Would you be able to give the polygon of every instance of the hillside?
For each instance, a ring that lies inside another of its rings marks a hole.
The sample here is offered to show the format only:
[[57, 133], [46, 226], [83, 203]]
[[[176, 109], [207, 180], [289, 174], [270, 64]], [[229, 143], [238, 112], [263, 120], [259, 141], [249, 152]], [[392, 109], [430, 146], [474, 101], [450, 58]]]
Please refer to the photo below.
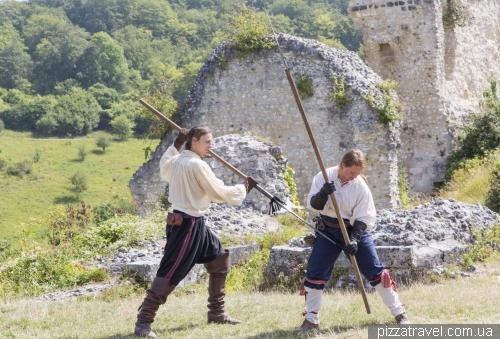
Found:
[[[32, 138], [31, 133], [20, 133], [6, 130], [0, 136], [0, 158], [5, 160], [6, 164], [0, 171], [0, 235], [4, 238], [18, 237], [24, 226], [20, 223], [27, 222], [29, 218], [46, 218], [52, 207], [57, 204], [77, 204], [82, 200], [93, 207], [102, 203], [127, 209], [133, 209], [132, 197], [127, 184], [134, 172], [144, 161], [144, 148], [150, 145], [150, 141], [131, 139], [120, 141], [110, 136], [111, 144], [104, 152], [96, 146], [96, 133], [78, 139]], [[85, 173], [88, 178], [88, 189], [77, 197], [69, 178], [78, 171]], [[26, 162], [31, 172], [23, 175], [9, 175], [7, 171], [10, 165]], [[40, 225], [35, 222], [30, 222], [35, 232], [40, 236]], [[79, 153], [82, 146], [88, 153], [81, 162]], [[38, 162], [34, 160], [36, 154], [40, 154]], [[153, 149], [158, 141], [152, 139]]]

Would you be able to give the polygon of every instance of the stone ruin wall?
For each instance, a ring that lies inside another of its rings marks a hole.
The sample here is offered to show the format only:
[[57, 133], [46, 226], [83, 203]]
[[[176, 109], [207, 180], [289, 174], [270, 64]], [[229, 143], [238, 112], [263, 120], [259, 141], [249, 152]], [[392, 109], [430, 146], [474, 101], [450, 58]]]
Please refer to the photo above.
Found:
[[356, 26], [363, 33], [364, 49], [368, 65], [383, 78], [396, 80], [400, 86], [399, 94], [402, 100], [404, 115], [401, 132], [401, 147], [398, 153], [401, 168], [405, 167], [408, 172], [410, 181], [416, 190], [426, 192], [431, 190], [434, 182], [441, 181], [444, 175], [446, 158], [453, 149], [458, 126], [462, 124], [465, 117], [472, 111], [477, 111], [482, 100], [482, 92], [489, 84], [489, 79], [493, 75], [500, 80], [500, 2], [496, 0], [460, 0], [466, 7], [470, 22], [468, 26], [451, 28], [443, 26], [442, 17], [446, 9], [446, 0], [413, 0], [397, 1], [375, 0], [350, 0], [349, 10]]
[[[299, 111], [296, 104], [277, 50], [266, 50], [240, 57], [234, 50], [223, 44], [217, 48], [201, 69], [181, 112], [183, 126], [206, 125], [212, 129], [214, 137], [236, 133], [250, 133], [281, 147], [283, 153], [289, 160], [288, 165], [294, 169], [299, 198], [304, 205], [313, 177], [320, 169]], [[297, 38], [292, 36], [280, 36], [280, 43], [292, 74], [303, 72], [313, 80], [314, 95], [302, 101], [326, 167], [336, 165], [345, 151], [354, 147], [361, 149], [368, 156], [367, 176], [378, 208], [397, 207], [398, 181], [396, 149], [399, 145], [397, 125], [385, 126], [377, 122], [376, 114], [359, 94], [378, 93], [376, 84], [382, 80], [358, 58], [355, 53], [333, 49], [316, 41]], [[149, 162], [135, 174], [130, 183], [133, 194], [135, 189], [143, 190], [142, 180], [152, 187], [158, 180], [158, 175], [149, 169], [156, 170], [162, 153], [172, 141], [173, 136], [169, 135], [161, 143]], [[334, 90], [330, 75], [343, 76], [352, 102], [347, 109], [339, 110], [327, 96]]]

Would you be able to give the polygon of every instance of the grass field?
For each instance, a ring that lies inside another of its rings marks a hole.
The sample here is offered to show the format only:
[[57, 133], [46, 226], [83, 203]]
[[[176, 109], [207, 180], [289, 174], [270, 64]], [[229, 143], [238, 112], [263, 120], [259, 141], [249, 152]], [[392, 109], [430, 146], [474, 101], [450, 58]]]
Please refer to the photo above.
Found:
[[[159, 140], [145, 140], [131, 139], [122, 142], [109, 135], [112, 144], [104, 151], [96, 146], [96, 133], [83, 137], [73, 139], [41, 138], [33, 138], [31, 133], [22, 133], [5, 130], [0, 136], [0, 157], [8, 162], [0, 172], [0, 236], [4, 239], [13, 239], [19, 237], [24, 223], [30, 218], [42, 218], [47, 216], [53, 205], [60, 204], [76, 204], [82, 200], [93, 206], [100, 203], [132, 203], [132, 196], [127, 185], [133, 174], [144, 161], [144, 148], [148, 146], [155, 148]], [[78, 171], [85, 173], [88, 179], [88, 189], [77, 197], [69, 178]], [[21, 176], [8, 175], [6, 169], [8, 164], [25, 162], [31, 163], [32, 173]], [[88, 153], [82, 162], [79, 156], [79, 150], [83, 146]], [[34, 229], [35, 233], [39, 236], [44, 232], [40, 229]], [[41, 155], [39, 161], [35, 162], [34, 158], [37, 153]]]
[[[377, 294], [369, 293], [368, 299], [372, 313], [366, 314], [361, 295], [357, 292], [327, 292], [323, 299], [321, 314], [321, 330], [297, 336], [291, 330], [301, 324], [304, 307], [304, 298], [295, 293], [275, 291], [271, 292], [232, 293], [227, 296], [227, 310], [234, 317], [244, 322], [236, 326], [207, 324], [206, 319], [207, 292], [205, 287], [200, 288], [175, 292], [160, 309], [152, 326], [159, 338], [243, 338], [250, 339], [285, 338], [311, 338], [366, 339], [369, 325], [394, 324], [394, 319]], [[138, 307], [144, 295], [126, 295], [123, 289], [102, 293], [95, 297], [85, 297], [78, 300], [55, 302], [40, 302], [23, 299], [0, 300], [0, 338], [82, 338], [89, 339], [134, 338], [133, 331]], [[498, 258], [484, 267], [481, 274], [473, 274], [471, 278], [446, 279], [433, 283], [420, 283], [398, 289], [401, 301], [405, 304], [408, 315], [413, 324], [497, 324], [500, 317], [500, 291], [498, 279], [500, 272], [500, 262]], [[495, 333], [494, 338], [499, 338], [500, 333]]]

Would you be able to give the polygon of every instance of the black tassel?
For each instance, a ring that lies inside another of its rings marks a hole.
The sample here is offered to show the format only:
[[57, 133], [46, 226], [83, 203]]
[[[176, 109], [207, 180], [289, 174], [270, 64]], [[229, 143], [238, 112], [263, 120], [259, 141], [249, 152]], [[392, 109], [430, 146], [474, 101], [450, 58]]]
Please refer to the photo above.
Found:
[[285, 205], [280, 199], [275, 196], [274, 195], [271, 199], [269, 209], [269, 215], [274, 215], [281, 210], [284, 205], [285, 207]]

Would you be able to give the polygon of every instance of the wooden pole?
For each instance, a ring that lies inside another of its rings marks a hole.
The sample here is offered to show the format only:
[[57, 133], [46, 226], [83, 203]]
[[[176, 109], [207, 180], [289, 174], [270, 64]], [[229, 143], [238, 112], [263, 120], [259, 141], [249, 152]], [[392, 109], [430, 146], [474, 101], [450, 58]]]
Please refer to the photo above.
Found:
[[[273, 27], [268, 16], [269, 23], [273, 31], [273, 35], [275, 39], [285, 68], [285, 72], [301, 115], [308, 134], [323, 175], [325, 182], [329, 181], [329, 180], [324, 163], [308, 121], [303, 105], [294, 80], [287, 65], [274, 31]], [[358, 287], [362, 295], [366, 310], [369, 315], [371, 313], [365, 289], [364, 290], [363, 282], [356, 259], [354, 255], [350, 255], [350, 260], [354, 270], [358, 283]], [[330, 195], [344, 240], [345, 244], [349, 244], [349, 237], [341, 214], [334, 193], [330, 194]]]
[[[171, 126], [174, 130], [180, 131], [181, 127], [167, 117], [142, 99], [138, 101], [145, 106], [157, 116], [163, 120]], [[209, 150], [208, 153], [214, 158], [239, 177], [245, 181], [247, 177], [240, 171], [227, 162], [213, 151]], [[258, 191], [271, 200], [273, 197], [272, 195], [257, 184], [255, 187]]]

